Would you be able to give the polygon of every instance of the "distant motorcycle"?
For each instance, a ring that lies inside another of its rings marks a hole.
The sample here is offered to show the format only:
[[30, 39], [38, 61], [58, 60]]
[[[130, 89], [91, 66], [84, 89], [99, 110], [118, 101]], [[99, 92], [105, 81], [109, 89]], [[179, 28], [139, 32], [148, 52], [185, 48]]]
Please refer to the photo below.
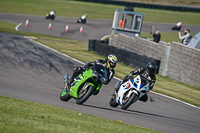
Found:
[[85, 24], [87, 21], [87, 19], [83, 19], [79, 18], [77, 21], [77, 23], [81, 23]]
[[85, 71], [81, 74], [75, 78], [74, 77], [74, 82], [72, 83], [70, 88], [69, 91], [66, 89], [67, 85], [67, 80], [69, 80], [69, 74], [66, 74], [64, 79], [65, 87], [60, 94], [60, 99], [63, 101], [67, 101], [71, 99], [72, 98], [76, 99], [76, 103], [78, 104], [82, 104], [83, 103], [92, 95], [97, 95], [99, 91], [99, 90], [102, 86], [104, 84], [107, 82], [107, 76], [105, 67], [99, 64], [97, 64], [95, 63], [93, 67]]
[[[121, 85], [119, 90], [118, 92], [113, 94], [111, 98], [109, 103], [111, 107], [117, 107], [119, 104], [121, 107], [121, 109], [126, 110], [130, 105], [134, 103], [138, 100], [149, 91], [148, 81], [141, 76], [139, 75], [138, 74], [136, 78], [130, 79], [126, 82]], [[122, 81], [118, 81], [118, 82], [116, 86], [118, 86], [121, 82]]]
[[46, 15], [45, 19], [49, 19], [54, 20], [55, 19], [55, 15], [46, 14]]
[[171, 28], [171, 30], [176, 30], [180, 31], [182, 27], [182, 22], [178, 22], [176, 25]]

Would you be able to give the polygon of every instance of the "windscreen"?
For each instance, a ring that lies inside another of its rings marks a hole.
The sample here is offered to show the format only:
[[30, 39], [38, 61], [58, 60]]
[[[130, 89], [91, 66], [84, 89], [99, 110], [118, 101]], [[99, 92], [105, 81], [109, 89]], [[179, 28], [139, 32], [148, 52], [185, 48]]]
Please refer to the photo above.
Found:
[[103, 77], [107, 77], [106, 70], [104, 66], [100, 64], [94, 64], [94, 71], [95, 69], [97, 73], [98, 72], [99, 75]]

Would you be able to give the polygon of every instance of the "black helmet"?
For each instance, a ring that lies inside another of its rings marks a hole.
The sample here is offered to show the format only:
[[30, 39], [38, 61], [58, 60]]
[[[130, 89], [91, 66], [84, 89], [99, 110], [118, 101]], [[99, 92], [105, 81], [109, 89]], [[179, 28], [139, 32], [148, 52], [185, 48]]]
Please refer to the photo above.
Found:
[[[117, 63], [117, 57], [115, 55], [111, 54], [109, 54], [106, 58], [105, 60], [107, 64], [108, 67], [111, 68], [115, 68]], [[112, 64], [111, 65], [111, 63], [112, 63]]]
[[157, 68], [156, 64], [152, 62], [149, 62], [146, 66], [147, 70], [152, 74], [154, 74]]

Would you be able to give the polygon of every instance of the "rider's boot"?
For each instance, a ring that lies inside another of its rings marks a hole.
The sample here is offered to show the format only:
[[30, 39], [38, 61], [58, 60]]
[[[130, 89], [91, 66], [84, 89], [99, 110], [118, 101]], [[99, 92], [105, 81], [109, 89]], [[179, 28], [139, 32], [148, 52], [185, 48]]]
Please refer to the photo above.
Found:
[[115, 92], [115, 96], [118, 92], [120, 87], [120, 84], [118, 87], [114, 88]]
[[67, 91], [69, 91], [71, 86], [72, 81], [71, 80], [70, 78], [68, 81], [67, 79], [67, 83], [66, 87]]
[[74, 81], [74, 78], [78, 76], [78, 73], [76, 72], [74, 72], [71, 78], [70, 77], [68, 81], [67, 79], [67, 84], [66, 89], [69, 91], [71, 87], [71, 85]]
[[74, 81], [75, 76], [76, 77], [84, 71], [84, 68], [80, 67], [76, 67], [75, 69], [74, 67], [74, 71], [71, 78], [70, 77], [68, 81], [67, 79], [67, 84], [66, 89], [69, 91], [71, 87], [71, 85]]

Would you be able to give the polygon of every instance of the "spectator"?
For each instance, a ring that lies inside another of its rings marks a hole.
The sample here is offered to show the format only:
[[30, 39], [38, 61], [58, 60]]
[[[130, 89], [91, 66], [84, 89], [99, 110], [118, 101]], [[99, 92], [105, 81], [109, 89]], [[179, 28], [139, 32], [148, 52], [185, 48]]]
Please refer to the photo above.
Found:
[[183, 44], [186, 45], [188, 44], [192, 37], [191, 33], [190, 35], [190, 30], [188, 29], [186, 29], [186, 35], [182, 36], [181, 37], [181, 32], [178, 32], [180, 40], [181, 39], [183, 39]]
[[157, 43], [159, 43], [161, 36], [160, 32], [158, 31], [155, 32], [157, 33], [153, 33], [152, 37], [153, 35], [153, 41]]
[[[188, 34], [187, 33], [186, 30], [187, 32], [188, 28], [185, 28], [184, 35]], [[181, 43], [183, 44], [184, 39], [183, 38]]]

